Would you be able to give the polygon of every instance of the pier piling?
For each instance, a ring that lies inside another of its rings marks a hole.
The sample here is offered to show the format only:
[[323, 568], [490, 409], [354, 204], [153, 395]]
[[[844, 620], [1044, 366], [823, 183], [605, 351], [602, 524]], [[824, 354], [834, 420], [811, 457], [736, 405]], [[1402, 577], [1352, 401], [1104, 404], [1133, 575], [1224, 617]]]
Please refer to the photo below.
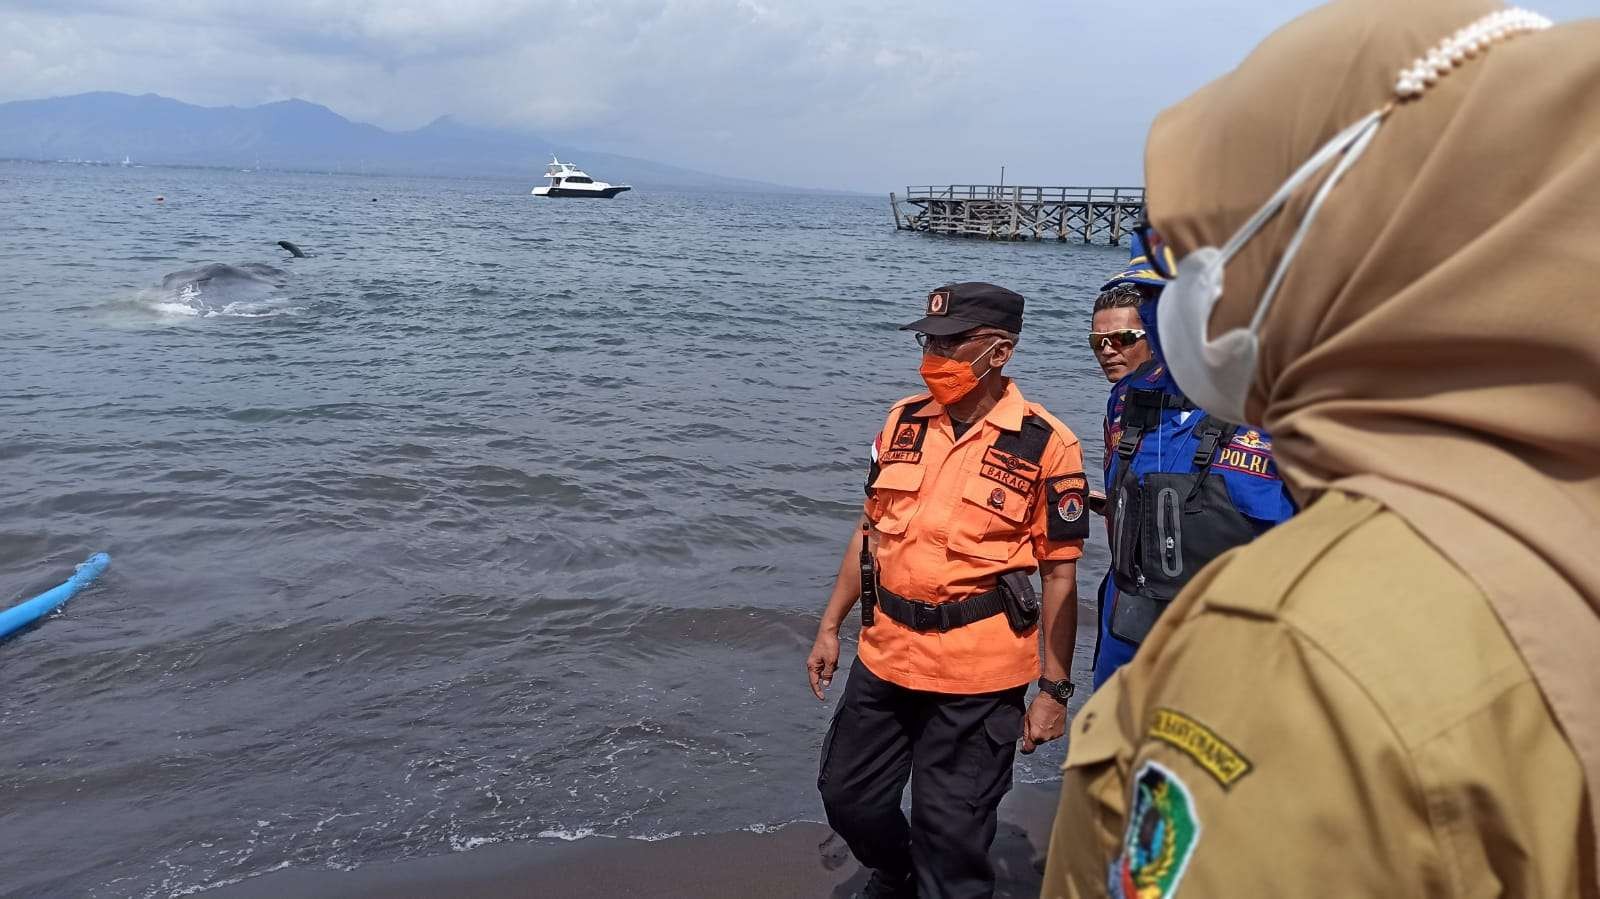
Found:
[[890, 202], [897, 229], [950, 235], [1011, 240], [1039, 240], [1050, 235], [1063, 242], [1075, 237], [1087, 244], [1102, 238], [1109, 245], [1120, 244], [1144, 214], [1144, 189], [1137, 187], [1043, 187], [980, 185], [908, 186], [903, 198], [891, 191]]

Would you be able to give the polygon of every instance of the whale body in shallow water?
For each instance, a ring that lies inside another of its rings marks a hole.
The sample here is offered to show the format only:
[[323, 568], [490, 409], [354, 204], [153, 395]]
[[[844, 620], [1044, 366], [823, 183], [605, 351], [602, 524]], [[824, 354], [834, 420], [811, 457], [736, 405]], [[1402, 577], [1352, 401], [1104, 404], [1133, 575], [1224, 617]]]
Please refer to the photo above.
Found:
[[163, 277], [162, 288], [177, 291], [191, 288], [218, 291], [246, 289], [280, 289], [287, 281], [287, 273], [272, 266], [261, 263], [245, 263], [237, 265], [218, 263], [212, 263], [171, 273]]
[[158, 311], [199, 316], [222, 315], [257, 316], [280, 311], [287, 301], [284, 291], [289, 282], [288, 273], [264, 263], [245, 263], [237, 264], [211, 263], [170, 273], [164, 277], [154, 303]]

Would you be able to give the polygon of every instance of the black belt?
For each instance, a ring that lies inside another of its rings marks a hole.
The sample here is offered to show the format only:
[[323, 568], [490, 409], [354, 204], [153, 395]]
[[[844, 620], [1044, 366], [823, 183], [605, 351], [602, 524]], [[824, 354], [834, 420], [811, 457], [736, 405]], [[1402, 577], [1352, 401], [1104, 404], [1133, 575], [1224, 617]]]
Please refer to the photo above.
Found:
[[918, 632], [944, 632], [1001, 614], [1005, 611], [1005, 601], [999, 589], [957, 601], [936, 604], [907, 599], [879, 586], [877, 590], [878, 609], [892, 619]]

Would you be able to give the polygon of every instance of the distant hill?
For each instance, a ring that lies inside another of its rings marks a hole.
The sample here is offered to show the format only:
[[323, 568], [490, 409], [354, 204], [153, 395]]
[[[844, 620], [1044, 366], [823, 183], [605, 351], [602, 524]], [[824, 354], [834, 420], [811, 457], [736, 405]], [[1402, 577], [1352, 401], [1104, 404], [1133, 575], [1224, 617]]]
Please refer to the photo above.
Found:
[[520, 177], [532, 184], [540, 180], [550, 152], [569, 158], [602, 180], [644, 187], [672, 187], [741, 191], [793, 191], [798, 188], [715, 175], [644, 160], [556, 145], [532, 135], [472, 127], [444, 117], [414, 131], [394, 132], [346, 119], [326, 107], [296, 99], [249, 107], [200, 107], [153, 94], [135, 96], [112, 92], [96, 92], [66, 97], [0, 103], [0, 158], [40, 160], [74, 159], [118, 162], [126, 156], [141, 163], [407, 174]]

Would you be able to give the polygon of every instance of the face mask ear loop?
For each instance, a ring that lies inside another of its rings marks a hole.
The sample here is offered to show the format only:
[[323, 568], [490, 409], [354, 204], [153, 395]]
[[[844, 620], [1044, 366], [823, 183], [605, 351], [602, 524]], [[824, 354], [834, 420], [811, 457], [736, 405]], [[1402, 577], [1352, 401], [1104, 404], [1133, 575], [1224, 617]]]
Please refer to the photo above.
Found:
[[[990, 355], [993, 351], [1001, 342], [1005, 342], [1003, 338], [997, 340], [987, 349], [976, 358], [983, 359]], [[994, 371], [996, 367], [991, 362], [983, 375], [978, 376], [978, 380], [980, 381]]]
[[1282, 209], [1292, 194], [1311, 176], [1333, 158], [1344, 151], [1373, 121], [1381, 117], [1383, 111], [1378, 111], [1359, 121], [1333, 137], [1285, 181], [1275, 194], [1234, 234], [1221, 250], [1222, 260], [1224, 264], [1269, 220]]
[[1254, 333], [1258, 331], [1287, 272], [1321, 206], [1336, 185], [1363, 154], [1377, 133], [1387, 110], [1380, 110], [1358, 123], [1361, 129], [1347, 151], [1313, 197], [1292, 239], [1283, 252], [1282, 258], [1264, 292], [1250, 323], [1249, 330]]

